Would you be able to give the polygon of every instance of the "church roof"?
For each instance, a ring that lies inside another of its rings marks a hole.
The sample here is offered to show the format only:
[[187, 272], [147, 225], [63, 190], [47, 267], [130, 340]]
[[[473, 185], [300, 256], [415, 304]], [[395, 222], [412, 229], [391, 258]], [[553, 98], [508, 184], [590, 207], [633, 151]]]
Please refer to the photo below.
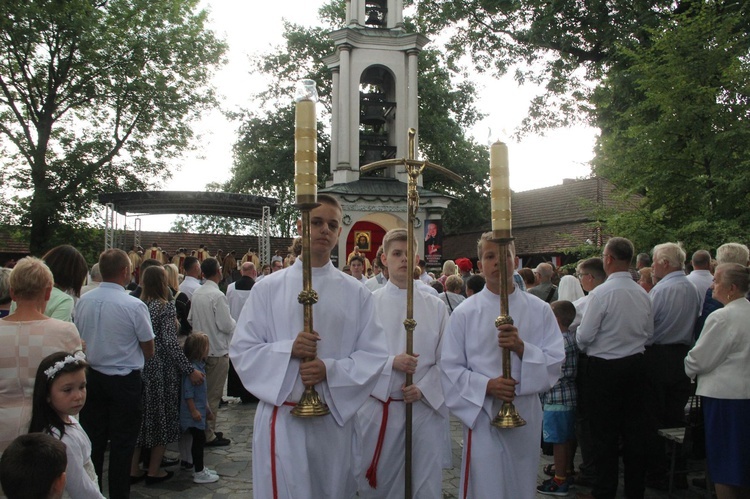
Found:
[[219, 192], [175, 191], [144, 191], [137, 192], [100, 193], [97, 198], [101, 204], [113, 204], [114, 210], [123, 215], [150, 214], [174, 214], [223, 216], [237, 218], [251, 218], [258, 219], [262, 218], [263, 207], [268, 205], [273, 216], [279, 203], [277, 199], [246, 194]]
[[[407, 184], [396, 179], [392, 178], [369, 178], [365, 177], [355, 181], [344, 184], [338, 184], [319, 190], [322, 193], [335, 194], [341, 197], [344, 201], [352, 202], [362, 198], [368, 198], [368, 200], [379, 200], [385, 202], [397, 202], [405, 200], [407, 195]], [[417, 188], [420, 198], [447, 198], [452, 199], [453, 197], [445, 194], [434, 192], [418, 186]]]

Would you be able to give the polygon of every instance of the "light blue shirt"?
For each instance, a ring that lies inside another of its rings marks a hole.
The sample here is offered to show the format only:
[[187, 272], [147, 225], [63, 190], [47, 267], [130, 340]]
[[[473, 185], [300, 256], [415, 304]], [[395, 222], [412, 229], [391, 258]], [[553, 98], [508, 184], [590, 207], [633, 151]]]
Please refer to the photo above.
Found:
[[647, 294], [632, 278], [629, 272], [615, 272], [608, 276], [607, 280], [589, 293], [588, 304], [581, 323], [576, 332], [576, 340], [581, 350], [588, 355], [606, 359], [617, 359], [644, 352], [646, 343], [653, 334], [653, 322], [651, 304]]
[[683, 344], [692, 346], [693, 333], [696, 319], [700, 313], [702, 299], [696, 287], [681, 270], [666, 274], [653, 288], [649, 294], [651, 301], [654, 320], [654, 334], [648, 344], [666, 345], [673, 344]]
[[144, 357], [140, 344], [154, 339], [149, 311], [145, 303], [125, 292], [122, 286], [114, 283], [102, 282], [99, 287], [85, 294], [79, 299], [75, 309], [75, 323], [86, 346], [87, 360], [93, 369], [107, 375], [126, 375], [135, 370], [143, 369]]

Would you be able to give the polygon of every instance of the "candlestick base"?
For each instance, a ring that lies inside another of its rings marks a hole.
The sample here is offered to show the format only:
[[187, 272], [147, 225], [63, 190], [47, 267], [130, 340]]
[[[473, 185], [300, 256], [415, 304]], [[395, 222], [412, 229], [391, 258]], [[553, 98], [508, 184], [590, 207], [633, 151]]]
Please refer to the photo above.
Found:
[[498, 414], [490, 424], [493, 426], [506, 429], [524, 426], [526, 422], [518, 413], [513, 403], [504, 402]]
[[293, 409], [292, 408], [291, 414], [297, 417], [306, 418], [323, 416], [330, 413], [328, 406], [320, 399], [319, 394], [312, 388], [306, 389], [301, 399]]

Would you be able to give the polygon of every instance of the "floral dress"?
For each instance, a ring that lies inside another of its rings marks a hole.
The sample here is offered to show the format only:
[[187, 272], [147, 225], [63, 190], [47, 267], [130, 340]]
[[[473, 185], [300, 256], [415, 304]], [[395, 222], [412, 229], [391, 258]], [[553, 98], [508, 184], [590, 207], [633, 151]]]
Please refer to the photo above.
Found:
[[177, 441], [180, 435], [179, 418], [179, 397], [182, 373], [188, 375], [194, 370], [184, 354], [177, 339], [177, 327], [176, 310], [173, 303], [164, 303], [157, 300], [153, 300], [147, 303], [151, 318], [155, 339], [155, 355], [146, 361], [143, 372], [144, 388], [144, 406], [140, 432], [137, 443], [138, 446], [148, 448], [167, 444]]

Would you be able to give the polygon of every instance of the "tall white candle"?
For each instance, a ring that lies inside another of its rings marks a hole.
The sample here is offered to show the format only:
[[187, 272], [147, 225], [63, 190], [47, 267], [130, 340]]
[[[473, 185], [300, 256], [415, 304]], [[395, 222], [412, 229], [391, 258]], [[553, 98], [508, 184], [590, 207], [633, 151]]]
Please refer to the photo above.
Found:
[[296, 97], [295, 116], [295, 183], [296, 203], [301, 204], [310, 204], [316, 202], [317, 194], [317, 129], [316, 104], [318, 97], [314, 80], [301, 80], [298, 84]]
[[508, 146], [502, 142], [498, 141], [491, 146], [490, 157], [490, 175], [492, 231], [506, 231], [510, 236], [511, 224], [511, 193], [509, 181]]

